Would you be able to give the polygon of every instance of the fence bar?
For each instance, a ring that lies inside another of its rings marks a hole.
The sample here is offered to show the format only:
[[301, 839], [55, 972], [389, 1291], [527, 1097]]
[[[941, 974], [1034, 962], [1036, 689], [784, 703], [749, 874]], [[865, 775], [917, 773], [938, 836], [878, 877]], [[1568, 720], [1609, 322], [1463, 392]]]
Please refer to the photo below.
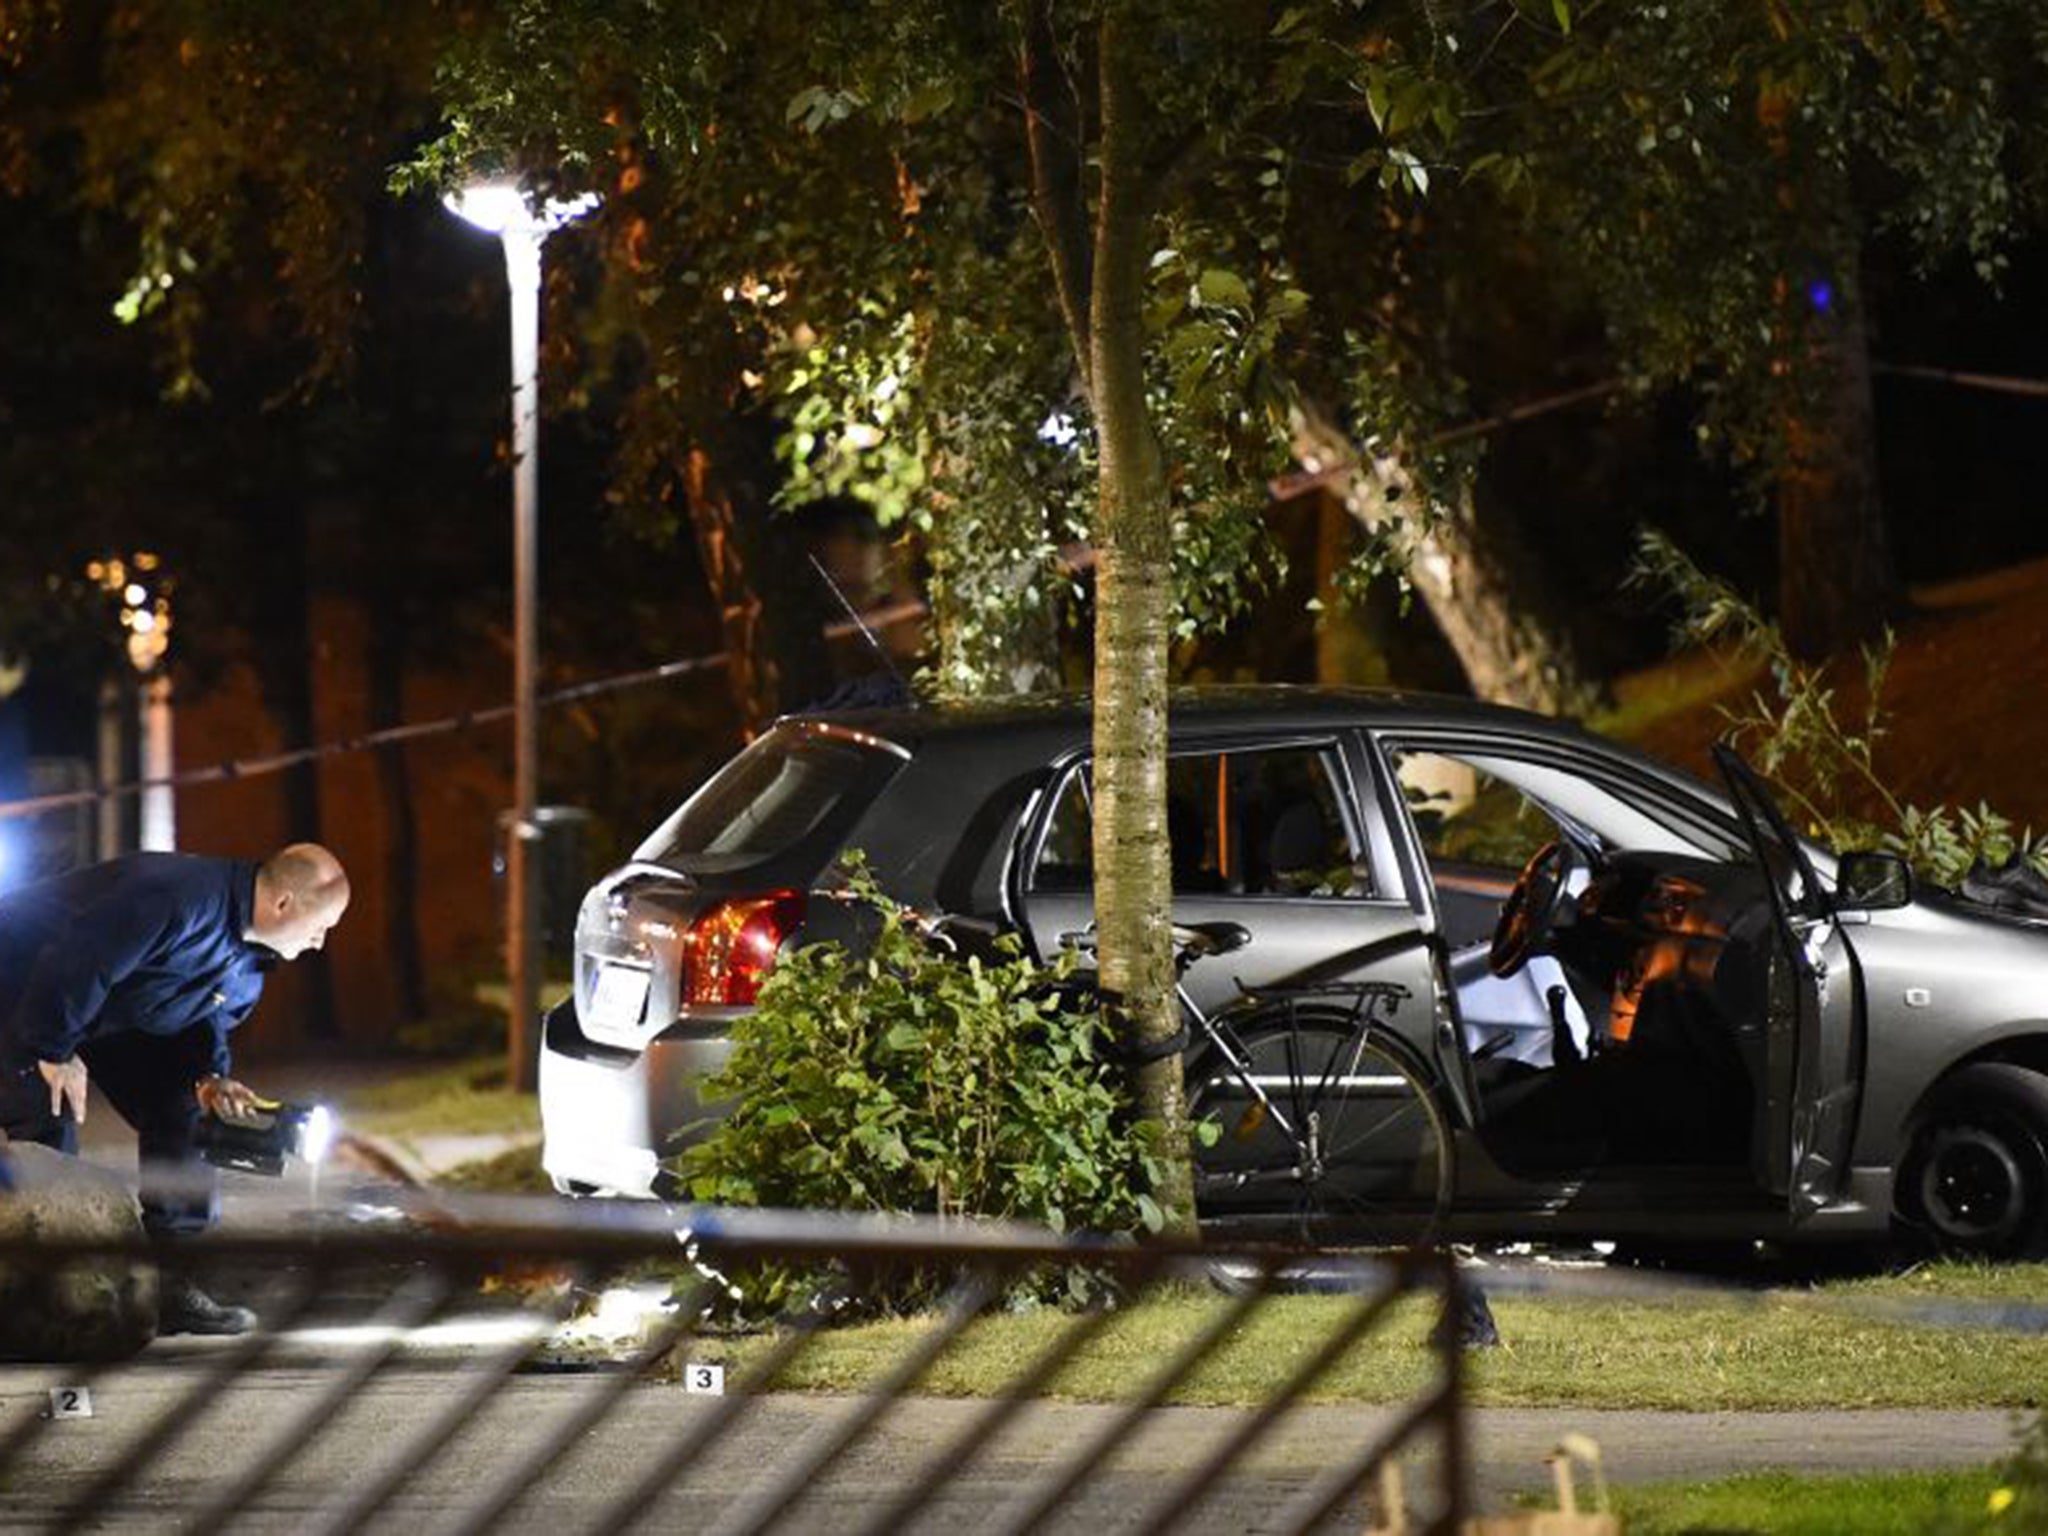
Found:
[[372, 1325], [392, 1330], [376, 1347], [364, 1351], [347, 1369], [337, 1373], [276, 1431], [255, 1461], [182, 1525], [185, 1536], [207, 1536], [224, 1528], [236, 1511], [286, 1464], [302, 1452], [356, 1392], [397, 1352], [405, 1334], [436, 1314], [454, 1290], [446, 1271], [434, 1270], [411, 1278], [374, 1316]]
[[1366, 1297], [1339, 1329], [1270, 1396], [1208, 1460], [1173, 1490], [1136, 1529], [1148, 1536], [1166, 1536], [1243, 1453], [1255, 1443], [1350, 1349], [1413, 1284], [1412, 1269], [1403, 1263], [1389, 1286]]
[[[0, 1438], [0, 1487], [6, 1486], [6, 1473], [16, 1458], [36, 1441], [52, 1421], [47, 1412], [37, 1410], [32, 1406], [15, 1421]], [[96, 1362], [72, 1374], [67, 1384], [92, 1392], [100, 1389], [102, 1381], [124, 1362], [109, 1359]]]
[[1205, 1327], [1148, 1382], [1144, 1391], [1093, 1438], [1061, 1473], [1032, 1494], [1019, 1498], [991, 1528], [995, 1536], [1021, 1536], [1036, 1529], [1097, 1466], [1135, 1432], [1144, 1419], [1266, 1298], [1277, 1257], [1257, 1271], [1252, 1285]]
[[472, 1536], [491, 1527], [495, 1521], [612, 1410], [634, 1383], [688, 1336], [717, 1293], [709, 1281], [700, 1281], [681, 1299], [676, 1316], [663, 1324], [625, 1367], [602, 1378], [590, 1392], [546, 1428], [532, 1455], [515, 1460], [478, 1502], [451, 1524], [446, 1536]]
[[[415, 1191], [393, 1191], [390, 1206], [421, 1224], [377, 1232], [373, 1249], [379, 1262], [495, 1263], [514, 1253], [543, 1253], [562, 1262], [634, 1260], [676, 1255], [678, 1230], [685, 1230], [704, 1253], [737, 1261], [934, 1263], [939, 1265], [1001, 1260], [1133, 1268], [1145, 1251], [1128, 1244], [1070, 1239], [1020, 1222], [931, 1218], [858, 1213], [737, 1210], [646, 1202], [586, 1202], [566, 1206], [554, 1196], [477, 1195], [456, 1199]], [[162, 1256], [158, 1248], [141, 1238], [53, 1237], [0, 1246], [0, 1259], [48, 1268], [82, 1258], [126, 1256], [150, 1262]], [[203, 1248], [210, 1261], [259, 1267], [303, 1260], [315, 1249], [337, 1250], [332, 1239], [312, 1244], [304, 1235], [261, 1231], [209, 1233]], [[1148, 1243], [1149, 1256], [1205, 1258], [1212, 1252], [1190, 1241]]]
[[235, 1377], [258, 1363], [278, 1342], [281, 1329], [293, 1323], [329, 1278], [323, 1269], [299, 1282], [275, 1311], [275, 1322], [237, 1339], [179, 1400], [160, 1412], [136, 1442], [123, 1448], [121, 1459], [98, 1478], [81, 1497], [56, 1519], [54, 1530], [79, 1529], [102, 1515], [137, 1472], [171, 1445], [217, 1403], [220, 1390]]
[[826, 1423], [797, 1450], [793, 1462], [760, 1494], [746, 1500], [713, 1527], [713, 1536], [754, 1536], [770, 1527], [813, 1483], [879, 1424], [891, 1405], [920, 1380], [965, 1328], [978, 1318], [995, 1294], [1001, 1275], [996, 1271], [980, 1268], [955, 1287], [946, 1302], [943, 1322], [925, 1332], [880, 1384], [862, 1396], [855, 1410]]
[[[1442, 1387], [1404, 1412], [1367, 1448], [1335, 1473], [1327, 1475], [1282, 1511], [1273, 1530], [1286, 1536], [1301, 1536], [1334, 1514], [1342, 1504], [1373, 1476], [1383, 1461], [1397, 1453], [1402, 1446], [1428, 1424], [1456, 1411], [1456, 1401]], [[1382, 1511], [1383, 1517], [1390, 1517], [1392, 1512]]]
[[1442, 1421], [1439, 1478], [1443, 1494], [1442, 1530], [1454, 1536], [1463, 1525], [1469, 1504], [1469, 1428], [1463, 1408], [1467, 1362], [1459, 1321], [1466, 1316], [1466, 1280], [1453, 1252], [1447, 1245], [1436, 1253], [1445, 1308], [1435, 1333], [1440, 1359], [1443, 1396], [1451, 1406]]
[[347, 1490], [303, 1529], [300, 1536], [342, 1536], [363, 1526], [416, 1472], [432, 1461], [524, 1362], [546, 1342], [550, 1333], [566, 1319], [575, 1305], [574, 1284], [546, 1312], [549, 1326], [530, 1339], [513, 1341], [493, 1353], [478, 1369], [468, 1372], [465, 1389], [445, 1405], [430, 1423], [396, 1451], [374, 1475]]
[[[517, 1519], [571, 1532], [655, 1528], [683, 1506], [706, 1536], [756, 1536], [825, 1519], [864, 1536], [901, 1531], [990, 1496], [973, 1468], [995, 1455], [1065, 1369], [1118, 1324], [1120, 1311], [1051, 1319], [1026, 1359], [1002, 1366], [998, 1393], [908, 1444], [902, 1436], [927, 1421], [910, 1406], [1006, 1284], [1044, 1264], [1093, 1273], [1141, 1305], [1163, 1280], [1210, 1278], [1221, 1263], [1247, 1284], [1196, 1308], [1188, 1336], [1162, 1349], [1133, 1381], [1137, 1400], [1114, 1405], [1050, 1451], [1038, 1444], [997, 1491], [988, 1526], [1005, 1536], [1039, 1531], [1105, 1491], [1100, 1480], [1175, 1394], [1271, 1299], [1279, 1272], [1302, 1255], [1280, 1247], [1109, 1243], [1012, 1223], [504, 1199], [398, 1200], [414, 1220], [374, 1231], [247, 1226], [208, 1239], [207, 1263], [279, 1270], [260, 1330], [200, 1354], [167, 1352], [173, 1371], [129, 1379], [167, 1355], [81, 1369], [66, 1379], [128, 1392], [129, 1411], [44, 1463], [41, 1416], [0, 1425], [0, 1469], [16, 1492], [6, 1507], [25, 1527], [105, 1529], [109, 1520], [200, 1536], [243, 1522], [288, 1524], [309, 1536], [345, 1536], [377, 1520], [477, 1536]], [[830, 1292], [791, 1309], [722, 1396], [695, 1399], [646, 1378], [679, 1360], [726, 1284], [705, 1267], [619, 1370], [505, 1397], [517, 1368], [547, 1346], [548, 1329], [621, 1264], [676, 1259], [679, 1223], [710, 1265], [772, 1263], [835, 1276]], [[1442, 1252], [1389, 1257], [1331, 1314], [1269, 1401], [1223, 1417], [1222, 1436], [1115, 1506], [1130, 1530], [1176, 1531], [1218, 1491], [1277, 1422], [1333, 1372], [1401, 1297], [1423, 1292], [1456, 1315], [1461, 1274]], [[1442, 1492], [1428, 1512], [1448, 1532], [1466, 1507], [1461, 1353], [1451, 1332], [1436, 1329], [1440, 1369], [1421, 1402], [1401, 1403], [1371, 1446], [1351, 1435], [1310, 1473], [1259, 1491], [1260, 1528], [1304, 1532], [1342, 1516], [1377, 1469], [1425, 1433], [1441, 1441]], [[923, 1316], [855, 1400], [789, 1410], [796, 1430], [756, 1443], [754, 1434], [783, 1424], [761, 1399], [787, 1380], [822, 1328], [866, 1314], [849, 1306], [918, 1271], [953, 1277], [939, 1317]], [[453, 1356], [430, 1390], [393, 1395], [425, 1323], [446, 1316], [477, 1278], [504, 1263], [544, 1259], [577, 1283], [499, 1314], [510, 1327]], [[0, 1266], [51, 1273], [86, 1256], [163, 1259], [133, 1237], [0, 1243]], [[303, 1316], [340, 1307], [369, 1329], [304, 1363], [294, 1341]], [[874, 1478], [876, 1442], [909, 1458], [905, 1475]], [[592, 1443], [592, 1431], [630, 1423], [637, 1433]], [[462, 1475], [425, 1485], [428, 1468], [459, 1465]]]
[[588, 1529], [606, 1533], [628, 1529], [701, 1453], [715, 1443], [809, 1344], [831, 1309], [843, 1299], [844, 1292], [835, 1286], [815, 1294], [811, 1300], [790, 1313], [785, 1333], [728, 1395], [713, 1400], [713, 1406], [663, 1451], [637, 1482], [611, 1504]]
[[[1048, 1347], [1037, 1356], [1024, 1373], [1007, 1386], [1003, 1395], [931, 1461], [935, 1467], [963, 1468], [1020, 1412], [1032, 1403], [1051, 1379], [1119, 1313], [1107, 1307], [1097, 1307], [1060, 1332]], [[904, 1529], [940, 1489], [939, 1478], [924, 1478], [911, 1483], [897, 1501], [861, 1528], [855, 1536], [889, 1536]], [[1138, 1277], [1139, 1285], [1149, 1282], [1149, 1270]]]

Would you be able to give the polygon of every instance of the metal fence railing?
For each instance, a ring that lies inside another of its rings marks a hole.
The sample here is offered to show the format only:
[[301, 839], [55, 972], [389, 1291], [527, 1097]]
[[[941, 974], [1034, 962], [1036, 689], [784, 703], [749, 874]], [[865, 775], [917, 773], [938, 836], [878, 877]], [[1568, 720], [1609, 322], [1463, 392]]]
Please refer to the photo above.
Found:
[[[215, 1288], [239, 1289], [263, 1321], [235, 1340], [160, 1340], [131, 1358], [91, 1365], [0, 1365], [0, 1529], [457, 1533], [830, 1530], [835, 1533], [1362, 1529], [1374, 1476], [1389, 1458], [1425, 1452], [1417, 1530], [1455, 1530], [1466, 1511], [1466, 1461], [1456, 1329], [1433, 1330], [1434, 1378], [1407, 1404], [1343, 1416], [1311, 1457], [1261, 1464], [1255, 1454], [1280, 1423], [1406, 1297], [1456, 1317], [1461, 1281], [1446, 1256], [1406, 1252], [1352, 1268], [1354, 1292], [1290, 1338], [1284, 1379], [1253, 1408], [1206, 1411], [1196, 1434], [1174, 1395], [1272, 1302], [1276, 1274], [1301, 1254], [1186, 1244], [1115, 1246], [1012, 1225], [482, 1198], [420, 1206], [407, 1220], [217, 1233], [202, 1249]], [[1080, 1272], [1117, 1300], [1114, 1306], [1056, 1313], [995, 1396], [947, 1400], [919, 1392], [1022, 1280]], [[1051, 1401], [1045, 1389], [1136, 1300], [1158, 1289], [1206, 1284], [1219, 1271], [1233, 1279], [1186, 1336], [1138, 1363], [1116, 1405]], [[789, 1390], [827, 1329], [910, 1274], [940, 1298], [929, 1312], [860, 1337], [887, 1343], [848, 1391]], [[669, 1296], [625, 1355], [583, 1370], [563, 1355], [556, 1324], [636, 1276], [642, 1293]], [[728, 1280], [765, 1264], [805, 1277], [780, 1322], [739, 1349], [715, 1330]], [[150, 1253], [112, 1242], [0, 1243], [0, 1277], [55, 1276], [77, 1266], [140, 1266]], [[716, 1347], [734, 1362], [729, 1382], [691, 1364]]]

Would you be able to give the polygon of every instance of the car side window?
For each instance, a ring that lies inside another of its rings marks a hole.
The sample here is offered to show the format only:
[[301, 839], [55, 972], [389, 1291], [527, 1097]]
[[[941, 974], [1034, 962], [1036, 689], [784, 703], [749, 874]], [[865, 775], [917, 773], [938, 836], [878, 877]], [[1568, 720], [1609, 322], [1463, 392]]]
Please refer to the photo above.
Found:
[[[1181, 753], [1169, 760], [1167, 813], [1174, 894], [1346, 898], [1372, 895], [1370, 874], [1347, 828], [1335, 750], [1323, 746]], [[1092, 802], [1086, 769], [1069, 774], [1061, 787], [1033, 873], [1033, 889], [1046, 892], [1076, 892], [1092, 886]]]
[[1518, 788], [1459, 757], [1433, 752], [1408, 750], [1395, 754], [1394, 769], [1421, 843], [1432, 865], [1468, 865], [1515, 874], [1540, 847], [1559, 836], [1558, 823]]
[[1048, 893], [1088, 892], [1093, 886], [1092, 843], [1092, 803], [1089, 771], [1084, 767], [1068, 774], [1062, 783], [1033, 872], [1033, 889]]

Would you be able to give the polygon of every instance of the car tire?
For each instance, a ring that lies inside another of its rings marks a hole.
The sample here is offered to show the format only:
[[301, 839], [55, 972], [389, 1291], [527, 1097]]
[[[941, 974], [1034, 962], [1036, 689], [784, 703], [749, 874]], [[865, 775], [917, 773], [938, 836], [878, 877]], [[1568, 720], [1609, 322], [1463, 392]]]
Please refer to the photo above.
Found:
[[1962, 1068], [1935, 1086], [1923, 1106], [1901, 1175], [1896, 1203], [1902, 1218], [1947, 1251], [1995, 1259], [2030, 1259], [2048, 1256], [2048, 1076], [2010, 1063], [1982, 1063]]

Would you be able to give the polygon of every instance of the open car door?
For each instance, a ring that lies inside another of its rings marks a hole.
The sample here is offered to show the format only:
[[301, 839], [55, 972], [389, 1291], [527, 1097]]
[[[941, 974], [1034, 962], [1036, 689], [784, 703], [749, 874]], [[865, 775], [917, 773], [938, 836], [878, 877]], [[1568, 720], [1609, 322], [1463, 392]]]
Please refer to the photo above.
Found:
[[1767, 881], [1772, 913], [1764, 1042], [1752, 1137], [1752, 1167], [1768, 1191], [1784, 1196], [1795, 1224], [1816, 1212], [1839, 1192], [1847, 1169], [1860, 1101], [1864, 1068], [1864, 1029], [1860, 974], [1854, 952], [1801, 843], [1785, 821], [1766, 785], [1730, 746], [1716, 744], [1713, 752]]

